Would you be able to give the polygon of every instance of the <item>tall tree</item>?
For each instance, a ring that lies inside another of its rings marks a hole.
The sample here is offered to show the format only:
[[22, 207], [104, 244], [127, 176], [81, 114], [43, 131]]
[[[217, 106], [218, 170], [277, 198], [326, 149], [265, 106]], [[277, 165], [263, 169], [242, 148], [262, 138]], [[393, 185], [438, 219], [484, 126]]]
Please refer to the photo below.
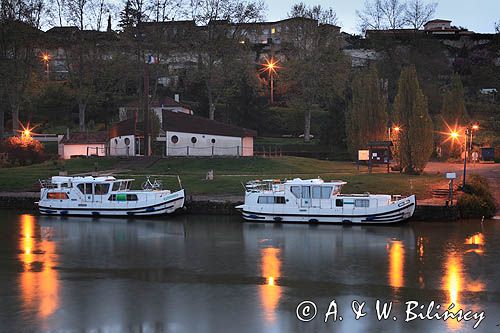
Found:
[[3, 137], [5, 110], [10, 110], [12, 117], [12, 128], [14, 132], [18, 130], [19, 126], [19, 113], [30, 81], [39, 61], [38, 54], [41, 31], [39, 30], [42, 14], [45, 8], [42, 0], [17, 1], [13, 0], [5, 0], [0, 3], [0, 75], [2, 78], [0, 85], [0, 126], [0, 138]]
[[192, 35], [192, 39], [188, 42], [197, 55], [198, 61], [198, 76], [205, 84], [209, 107], [209, 119], [215, 119], [216, 104], [220, 101], [222, 94], [221, 82], [224, 83], [224, 67], [227, 67], [227, 62], [237, 59], [231, 52], [240, 50], [238, 44], [241, 33], [245, 23], [256, 22], [262, 19], [265, 6], [263, 2], [251, 0], [247, 1], [243, 0], [192, 0], [190, 7], [191, 16], [197, 23], [207, 26], [204, 30]]
[[300, 16], [288, 22], [286, 30], [282, 39], [282, 51], [285, 58], [283, 76], [287, 89], [288, 102], [297, 108], [304, 111], [304, 141], [308, 142], [310, 138], [311, 120], [311, 108], [320, 107], [328, 109], [329, 105], [334, 103], [335, 99], [343, 95], [345, 88], [350, 67], [350, 63], [341, 50], [340, 37], [336, 28], [329, 24], [323, 24], [316, 18], [324, 16], [316, 11], [314, 7], [308, 7]]
[[435, 2], [426, 3], [422, 0], [410, 0], [406, 5], [404, 16], [404, 19], [407, 24], [416, 30], [422, 28], [424, 24], [430, 20], [434, 15], [438, 4]]
[[446, 123], [449, 125], [464, 125], [468, 119], [468, 116], [465, 103], [464, 88], [459, 74], [455, 72], [452, 78], [451, 83], [443, 97], [443, 105], [441, 111], [441, 115]]
[[388, 119], [387, 106], [387, 96], [383, 82], [381, 81], [375, 68], [371, 68], [367, 72], [356, 75], [352, 83], [352, 100], [349, 106], [349, 110], [346, 116], [346, 130], [348, 149], [352, 157], [355, 158], [358, 150], [366, 146], [369, 141], [385, 140]]
[[433, 124], [428, 112], [428, 106], [427, 99], [424, 95], [420, 87], [415, 66], [412, 65], [402, 69], [398, 85], [398, 91], [393, 106], [393, 112], [394, 122], [399, 125], [401, 129], [398, 135], [399, 156], [401, 165], [403, 169], [406, 173], [419, 173], [423, 171], [433, 151]]

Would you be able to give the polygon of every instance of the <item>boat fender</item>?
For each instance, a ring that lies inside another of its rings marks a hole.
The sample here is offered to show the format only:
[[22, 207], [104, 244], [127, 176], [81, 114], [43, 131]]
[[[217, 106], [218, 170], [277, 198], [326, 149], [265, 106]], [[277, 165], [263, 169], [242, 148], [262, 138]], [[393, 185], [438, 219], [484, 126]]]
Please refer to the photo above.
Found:
[[274, 217], [274, 221], [278, 222], [282, 222], [283, 218], [282, 220], [282, 217]]
[[353, 221], [349, 220], [346, 219], [341, 222], [344, 224], [352, 224], [352, 222]]
[[317, 223], [320, 222], [316, 219], [311, 219], [310, 218], [309, 223]]

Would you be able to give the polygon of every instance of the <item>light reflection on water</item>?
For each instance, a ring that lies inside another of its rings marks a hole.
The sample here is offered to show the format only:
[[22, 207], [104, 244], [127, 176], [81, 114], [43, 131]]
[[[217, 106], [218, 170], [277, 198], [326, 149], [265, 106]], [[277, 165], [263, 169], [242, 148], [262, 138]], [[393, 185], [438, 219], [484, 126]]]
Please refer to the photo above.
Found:
[[266, 320], [272, 322], [276, 319], [276, 308], [279, 302], [281, 294], [281, 287], [275, 283], [280, 276], [281, 264], [279, 256], [280, 252], [279, 248], [265, 248], [261, 249], [262, 257], [262, 275], [266, 280], [266, 284], [260, 286], [259, 290], [260, 292], [261, 300]]
[[36, 309], [37, 316], [44, 319], [53, 314], [57, 309], [59, 305], [59, 285], [57, 271], [53, 269], [55, 257], [55, 243], [47, 238], [47, 230], [35, 227], [35, 217], [28, 214], [22, 214], [20, 218], [22, 232], [20, 240], [20, 247], [21, 251], [19, 258], [23, 265], [23, 269], [20, 275], [20, 287], [25, 309]]
[[[238, 218], [216, 217], [179, 217], [169, 220], [136, 221], [39, 218], [28, 214], [18, 215], [10, 214], [10, 220], [0, 217], [0, 233], [4, 232], [5, 224], [18, 222], [14, 256], [23, 268], [16, 273], [16, 286], [11, 293], [20, 300], [20, 304], [0, 298], [0, 332], [2, 328], [1, 312], [4, 307], [13, 324], [27, 318], [18, 318], [19, 308], [28, 316], [26, 331], [85, 330], [115, 327], [117, 331], [125, 331], [130, 327], [162, 327], [165, 331], [206, 332], [225, 330], [228, 317], [237, 322], [244, 317], [248, 326], [242, 327], [240, 331], [304, 331], [295, 318], [295, 307], [301, 300], [322, 298], [326, 303], [336, 297], [363, 299], [377, 298], [390, 300], [397, 292], [397, 303], [415, 298], [415, 290], [423, 291], [422, 302], [434, 299], [445, 308], [453, 302], [456, 309], [463, 308], [479, 311], [487, 306], [500, 310], [487, 299], [473, 293], [490, 293], [492, 299], [498, 299], [500, 291], [496, 282], [500, 275], [497, 261], [500, 256], [500, 224], [484, 229], [479, 224], [455, 225], [455, 232], [450, 233], [451, 223], [440, 229], [428, 224], [401, 225], [394, 227], [360, 227], [289, 225], [243, 224]], [[449, 320], [444, 322], [418, 323], [428, 331], [468, 330], [472, 324]], [[346, 319], [340, 332], [356, 326], [373, 331], [370, 320], [355, 322]], [[404, 330], [406, 324], [398, 322], [378, 323], [380, 330]], [[331, 326], [317, 325], [315, 331], [331, 331]], [[14, 272], [0, 265], [0, 275]], [[191, 309], [196, 309], [196, 321], [192, 321]], [[85, 315], [80, 322], [82, 311]]]

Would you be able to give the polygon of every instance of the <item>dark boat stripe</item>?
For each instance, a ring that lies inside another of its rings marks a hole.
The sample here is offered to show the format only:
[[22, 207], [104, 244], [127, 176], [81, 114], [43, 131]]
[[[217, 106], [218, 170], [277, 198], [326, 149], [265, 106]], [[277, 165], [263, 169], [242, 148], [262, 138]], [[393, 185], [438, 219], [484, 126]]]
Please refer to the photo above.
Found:
[[408, 208], [414, 205], [414, 203], [409, 204], [409, 205], [390, 211], [382, 213], [371, 214], [359, 215], [337, 215], [315, 214], [287, 214], [275, 213], [255, 212], [243, 210], [243, 213], [250, 214], [262, 215], [271, 216], [286, 216], [305, 217], [303, 216], [312, 217], [339, 217], [350, 218], [357, 217], [361, 218], [376, 217], [385, 218], [390, 214], [398, 212]]
[[135, 211], [140, 210], [157, 207], [166, 204], [174, 202], [180, 200], [184, 199], [184, 197], [180, 197], [167, 201], [157, 204], [149, 206], [140, 207], [132, 208], [102, 208], [98, 209], [92, 208], [59, 208], [53, 207], [39, 206], [39, 209], [52, 210], [62, 210], [75, 211], [73, 210], [82, 211]]

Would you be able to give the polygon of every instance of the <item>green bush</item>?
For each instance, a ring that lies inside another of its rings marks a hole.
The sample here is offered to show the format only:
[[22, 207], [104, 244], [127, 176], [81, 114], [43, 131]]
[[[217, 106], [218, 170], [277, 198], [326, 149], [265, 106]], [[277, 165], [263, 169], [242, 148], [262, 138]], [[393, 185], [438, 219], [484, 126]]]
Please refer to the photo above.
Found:
[[488, 218], [492, 217], [496, 212], [495, 200], [490, 190], [487, 180], [481, 176], [475, 175], [469, 176], [468, 182], [464, 188], [464, 193], [458, 200], [457, 204], [462, 218], [479, 218], [483, 217]]

